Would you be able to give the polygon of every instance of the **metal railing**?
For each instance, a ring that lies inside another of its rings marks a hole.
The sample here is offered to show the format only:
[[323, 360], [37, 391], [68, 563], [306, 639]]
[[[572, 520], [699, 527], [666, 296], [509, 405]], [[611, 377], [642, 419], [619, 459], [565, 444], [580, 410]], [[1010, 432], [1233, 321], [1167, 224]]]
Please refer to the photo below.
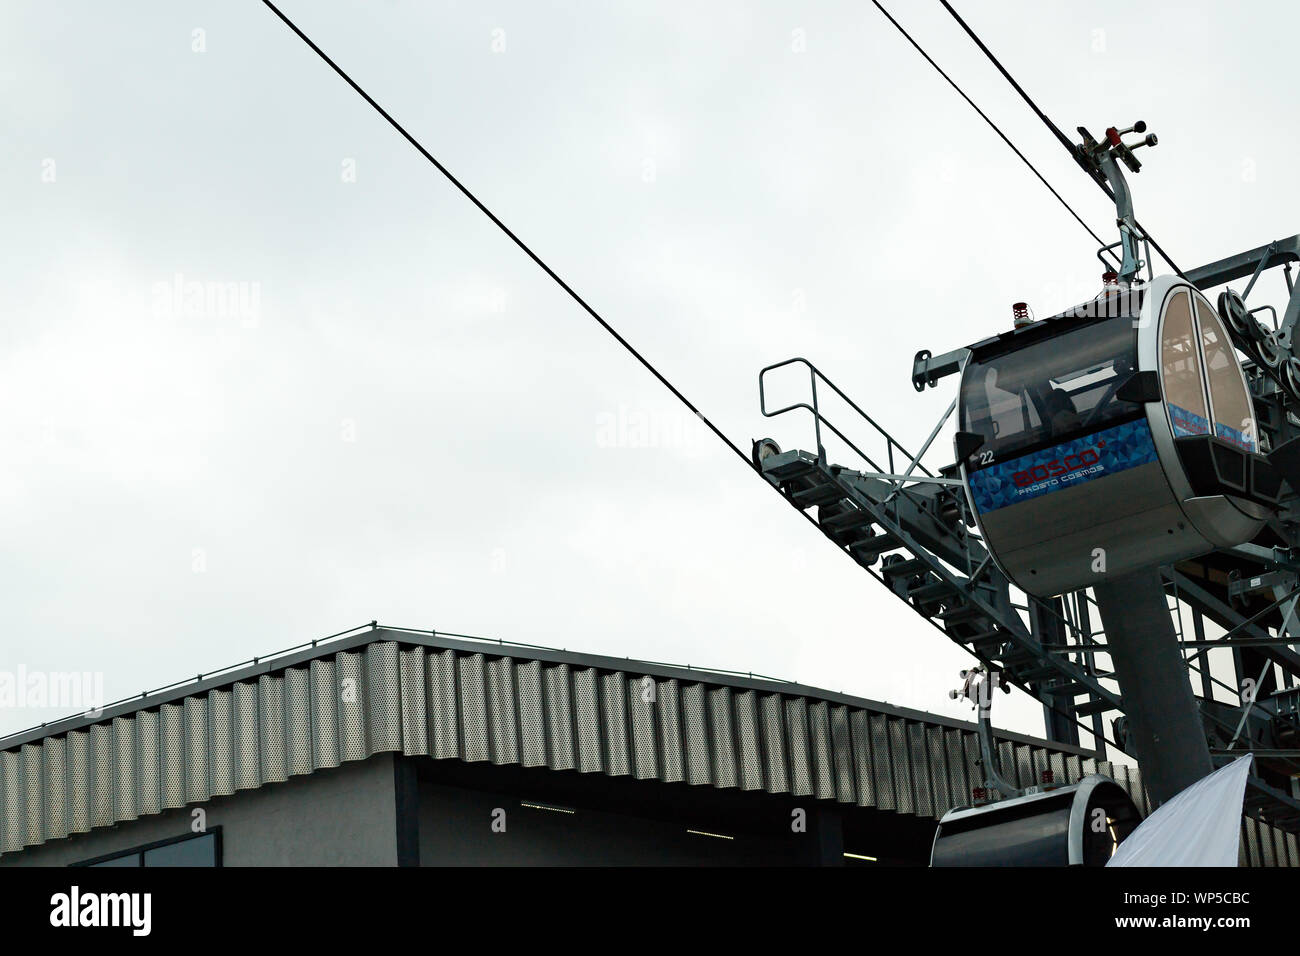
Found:
[[[822, 434], [822, 423], [836, 436], [877, 472], [896, 479], [903, 478], [898, 472], [894, 454], [896, 449], [907, 464], [907, 472], [918, 468], [927, 478], [936, 476], [869, 415], [807, 359], [796, 357], [764, 367], [759, 374], [760, 408], [764, 417], [773, 418], [796, 409], [805, 409], [813, 416], [818, 458], [825, 465], [826, 457]], [[887, 467], [883, 467], [849, 438], [821, 412], [818, 391], [819, 380], [851, 408], [885, 440]], [[802, 364], [808, 368], [812, 402], [796, 402], [778, 409], [768, 410], [766, 400], [765, 377], [768, 372], [795, 364]]]

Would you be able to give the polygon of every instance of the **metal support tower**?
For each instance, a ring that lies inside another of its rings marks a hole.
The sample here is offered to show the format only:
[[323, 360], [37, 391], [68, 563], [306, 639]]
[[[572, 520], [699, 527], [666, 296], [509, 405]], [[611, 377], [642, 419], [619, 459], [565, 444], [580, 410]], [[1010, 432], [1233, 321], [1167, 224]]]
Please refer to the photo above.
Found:
[[1178, 645], [1178, 637], [1169, 612], [1163, 582], [1158, 569], [1152, 568], [1101, 581], [1093, 588], [1107, 632], [1107, 642], [1115, 676], [1126, 704], [1129, 742], [1142, 770], [1147, 790], [1155, 802], [1161, 804], [1214, 770], [1198, 707]]
[[[967, 506], [954, 465], [930, 452], [953, 410], [951, 405], [914, 455], [810, 362], [799, 357], [760, 371], [760, 407], [766, 418], [806, 412], [812, 420], [811, 450], [783, 450], [771, 439], [754, 443], [754, 466], [796, 508], [814, 517], [825, 536], [926, 620], [998, 674], [1000, 682], [1028, 692], [1042, 704], [1052, 739], [1085, 731], [1103, 760], [1108, 743], [1139, 758], [1140, 721], [1122, 690], [1133, 683], [1112, 651], [1121, 654], [1123, 618], [1103, 621], [1098, 596], [1089, 589], [1046, 602], [1018, 594], [1001, 575], [968, 520]], [[1247, 812], [1264, 822], [1300, 834], [1300, 636], [1296, 632], [1300, 574], [1300, 497], [1292, 496], [1255, 542], [1159, 569], [1167, 660], [1172, 622], [1178, 623], [1171, 641], [1200, 716], [1195, 733], [1186, 719], [1180, 735], [1204, 738], [1214, 766], [1251, 750], [1257, 768], [1247, 793]], [[1276, 329], [1265, 328], [1254, 316], [1273, 310], [1262, 304], [1244, 310], [1250, 321], [1228, 325], [1235, 347], [1249, 357], [1243, 362], [1265, 445], [1275, 450], [1300, 437], [1300, 360], [1293, 348], [1293, 330], [1300, 317], [1300, 292], [1288, 274], [1300, 257], [1299, 234], [1189, 270], [1185, 277], [1204, 291], [1246, 278], [1243, 302], [1267, 270], [1286, 270], [1287, 308]], [[934, 357], [921, 351], [914, 362], [913, 383], [920, 391], [961, 370], [964, 349]], [[805, 373], [807, 399], [770, 408], [768, 378], [782, 370]], [[849, 418], [833, 424], [822, 407], [830, 395], [847, 407]]]

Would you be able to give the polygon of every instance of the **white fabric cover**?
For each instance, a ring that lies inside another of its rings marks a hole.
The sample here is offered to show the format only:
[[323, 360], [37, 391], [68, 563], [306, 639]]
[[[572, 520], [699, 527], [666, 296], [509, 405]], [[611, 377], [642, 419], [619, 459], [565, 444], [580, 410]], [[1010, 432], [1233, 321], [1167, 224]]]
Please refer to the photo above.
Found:
[[1155, 867], [1191, 866], [1196, 867], [1234, 867], [1238, 865], [1244, 794], [1253, 756], [1247, 754], [1188, 787], [1161, 806], [1122, 843], [1106, 866]]

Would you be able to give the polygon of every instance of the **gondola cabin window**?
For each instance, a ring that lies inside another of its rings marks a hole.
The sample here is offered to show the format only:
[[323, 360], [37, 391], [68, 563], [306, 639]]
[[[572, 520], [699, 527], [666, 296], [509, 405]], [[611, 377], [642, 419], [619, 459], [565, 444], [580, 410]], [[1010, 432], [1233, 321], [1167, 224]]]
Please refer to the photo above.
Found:
[[1166, 308], [1161, 331], [1161, 364], [1163, 387], [1171, 425], [1175, 438], [1209, 434], [1209, 418], [1189, 298], [1186, 291], [1179, 291], [1171, 297]]
[[1141, 414], [1140, 406], [1117, 399], [1118, 388], [1136, 372], [1136, 343], [1132, 317], [1121, 317], [1071, 327], [1018, 348], [975, 359], [964, 383], [962, 401], [963, 429], [981, 436], [985, 442], [975, 454], [976, 466], [1005, 460], [1093, 433]]
[[1197, 310], [1215, 435], [1249, 452], [1257, 451], [1256, 428], [1251, 399], [1230, 340], [1218, 316], [1204, 299], [1197, 296]]

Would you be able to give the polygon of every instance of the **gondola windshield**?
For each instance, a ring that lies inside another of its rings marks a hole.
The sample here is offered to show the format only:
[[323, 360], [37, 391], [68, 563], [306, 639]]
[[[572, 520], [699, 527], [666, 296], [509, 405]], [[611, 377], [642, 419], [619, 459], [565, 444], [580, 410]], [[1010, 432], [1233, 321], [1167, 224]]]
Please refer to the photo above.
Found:
[[1209, 416], [1200, 361], [1200, 354], [1195, 345], [1195, 336], [1188, 294], [1180, 290], [1170, 298], [1163, 321], [1161, 343], [1163, 386], [1172, 431], [1176, 438], [1209, 434]]
[[962, 429], [984, 438], [971, 464], [982, 466], [1075, 438], [1142, 415], [1142, 406], [1116, 398], [1116, 393], [1137, 369], [1136, 337], [1132, 318], [1122, 317], [1092, 323], [983, 359], [975, 357], [964, 380], [962, 400]]
[[[1170, 297], [1165, 313], [1161, 339], [1163, 385], [1172, 429], [1176, 438], [1212, 434], [1248, 452], [1257, 452], [1255, 419], [1247, 386], [1222, 323], [1202, 296], [1195, 296], [1195, 322], [1188, 291], [1180, 290]], [[1199, 337], [1200, 349], [1193, 345]]]
[[1228, 336], [1219, 318], [1202, 296], [1197, 296], [1197, 307], [1206, 372], [1209, 388], [1216, 436], [1228, 441], [1249, 452], [1257, 452], [1256, 427], [1251, 398]]

